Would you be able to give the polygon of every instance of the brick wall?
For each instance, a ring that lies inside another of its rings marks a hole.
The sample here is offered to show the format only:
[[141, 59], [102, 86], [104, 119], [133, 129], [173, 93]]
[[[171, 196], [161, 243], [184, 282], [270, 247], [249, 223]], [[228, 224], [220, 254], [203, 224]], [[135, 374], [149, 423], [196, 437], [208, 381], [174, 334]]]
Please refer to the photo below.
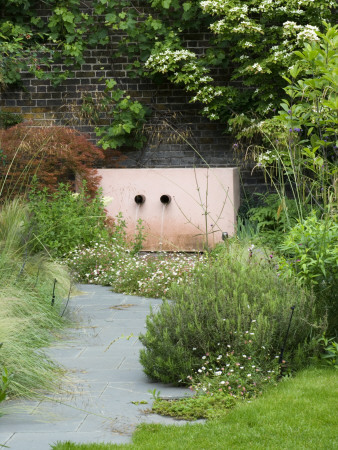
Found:
[[[128, 62], [127, 57], [113, 58], [120, 36], [112, 33], [109, 46], [85, 51], [85, 62], [79, 70], [75, 70], [74, 78], [69, 78], [56, 87], [48, 81], [35, 79], [30, 73], [22, 73], [22, 88], [10, 88], [0, 94], [0, 109], [23, 114], [25, 120], [32, 120], [37, 124], [55, 124], [72, 126], [87, 134], [93, 142], [97, 142], [93, 124], [89, 121], [79, 117], [78, 111], [84, 95], [89, 95], [95, 100], [104, 89], [104, 78], [113, 78], [117, 80], [120, 88], [128, 91], [132, 98], [149, 106], [153, 113], [146, 128], [148, 140], [143, 149], [138, 151], [131, 148], [122, 148], [126, 159], [119, 163], [119, 167], [141, 167], [145, 168], [162, 167], [202, 167], [207, 164], [213, 167], [223, 167], [242, 166], [242, 182], [249, 191], [265, 191], [264, 178], [257, 172], [253, 177], [249, 168], [245, 168], [242, 161], [233, 152], [233, 139], [224, 133], [224, 125], [219, 122], [211, 122], [200, 115], [198, 105], [189, 103], [189, 97], [186, 92], [170, 84], [156, 84], [148, 79], [129, 79], [125, 68]], [[207, 32], [185, 36], [186, 47], [202, 55], [210, 43]], [[104, 167], [114, 167], [116, 163], [116, 152], [107, 150]], [[227, 73], [214, 72], [213, 76], [220, 81], [227, 78]], [[67, 69], [62, 64], [52, 68]], [[41, 11], [41, 16], [48, 15], [48, 11]]]

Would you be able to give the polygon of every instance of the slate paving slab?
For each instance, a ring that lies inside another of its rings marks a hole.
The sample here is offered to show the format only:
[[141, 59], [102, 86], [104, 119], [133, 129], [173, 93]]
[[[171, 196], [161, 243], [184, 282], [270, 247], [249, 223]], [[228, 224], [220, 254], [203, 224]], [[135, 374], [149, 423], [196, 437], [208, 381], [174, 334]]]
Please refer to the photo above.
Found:
[[[77, 322], [65, 337], [46, 350], [46, 354], [57, 363], [68, 370], [63, 393], [48, 396], [44, 401], [7, 401], [1, 409], [6, 414], [0, 417], [0, 443], [13, 450], [48, 450], [53, 443], [69, 440], [80, 443], [97, 442], [127, 443], [131, 441], [131, 436], [137, 425], [143, 422], [181, 425], [185, 421], [176, 421], [171, 418], [145, 413], [151, 407], [153, 399], [149, 391], [157, 390], [165, 397], [178, 397], [191, 394], [189, 390], [153, 382], [146, 377], [139, 361], [139, 350], [143, 347], [137, 336], [145, 330], [146, 317], [150, 310], [150, 304], [155, 311], [162, 302], [158, 299], [150, 299], [114, 293], [107, 287], [88, 285], [79, 285], [78, 289], [83, 293], [72, 298], [68, 307]], [[147, 401], [147, 404], [136, 404], [141, 401]]]

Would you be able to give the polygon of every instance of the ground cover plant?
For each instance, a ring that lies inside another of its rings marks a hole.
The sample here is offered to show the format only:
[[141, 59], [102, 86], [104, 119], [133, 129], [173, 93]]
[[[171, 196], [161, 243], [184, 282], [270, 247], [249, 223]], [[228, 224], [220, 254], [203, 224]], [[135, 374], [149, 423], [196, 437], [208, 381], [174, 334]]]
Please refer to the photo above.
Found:
[[337, 447], [336, 420], [338, 400], [337, 395], [337, 378], [335, 369], [317, 369], [313, 368], [302, 371], [294, 377], [287, 378], [278, 384], [277, 388], [270, 389], [261, 397], [250, 402], [244, 402], [217, 420], [211, 420], [204, 424], [190, 424], [182, 426], [164, 426], [156, 424], [148, 424], [140, 425], [133, 436], [131, 444], [121, 445], [102, 443], [78, 444], [70, 442], [57, 443], [52, 446], [53, 450], [104, 450], [120, 448], [125, 449], [199, 449], [203, 448], [218, 449], [251, 449], [282, 448], [333, 449]]
[[[70, 285], [70, 279], [65, 267], [50, 260], [46, 254], [32, 254], [28, 237], [29, 221], [29, 207], [18, 200], [2, 205], [0, 212], [0, 301], [1, 308], [0, 325], [0, 369], [2, 380], [0, 387], [0, 391], [10, 397], [17, 396], [33, 397], [46, 390], [53, 390], [58, 386], [57, 382], [60, 371], [51, 360], [47, 359], [39, 349], [46, 346], [64, 326], [65, 320], [60, 315], [62, 304], [62, 299], [67, 296]], [[57, 280], [54, 306], [51, 305], [54, 280]]]
[[179, 284], [184, 279], [190, 275], [197, 262], [204, 258], [200, 255], [170, 254], [163, 252], [156, 254], [139, 254], [133, 250], [134, 244], [123, 242], [114, 233], [110, 241], [99, 241], [88, 247], [84, 246], [75, 249], [67, 255], [67, 262], [77, 281], [112, 286], [114, 292], [158, 298], [165, 298], [168, 294], [170, 286], [174, 282]]

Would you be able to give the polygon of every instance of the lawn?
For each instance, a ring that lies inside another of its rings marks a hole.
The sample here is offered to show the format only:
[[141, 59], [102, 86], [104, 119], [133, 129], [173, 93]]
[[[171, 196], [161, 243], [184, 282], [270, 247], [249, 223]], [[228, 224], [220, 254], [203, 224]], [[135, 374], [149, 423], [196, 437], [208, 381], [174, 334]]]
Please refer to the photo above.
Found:
[[182, 426], [141, 425], [133, 436], [133, 443], [129, 445], [99, 444], [85, 444], [79, 445], [67, 442], [54, 445], [52, 450], [105, 450], [118, 448], [129, 449], [176, 449], [271, 449], [335, 449], [338, 445], [337, 423], [338, 411], [338, 385], [337, 370], [328, 368], [323, 369], [311, 368], [301, 372], [293, 378], [286, 378], [281, 381], [276, 388], [272, 388], [261, 397], [249, 403], [242, 403], [232, 410], [221, 420], [209, 421], [205, 424], [190, 424]]

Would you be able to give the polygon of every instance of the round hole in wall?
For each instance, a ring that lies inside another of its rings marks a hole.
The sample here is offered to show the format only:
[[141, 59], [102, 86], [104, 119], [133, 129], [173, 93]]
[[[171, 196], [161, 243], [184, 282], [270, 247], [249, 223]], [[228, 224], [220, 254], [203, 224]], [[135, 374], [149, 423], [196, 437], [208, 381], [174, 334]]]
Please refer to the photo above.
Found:
[[166, 195], [162, 195], [160, 198], [161, 203], [165, 204], [169, 204], [171, 201], [171, 196], [164, 194]]
[[145, 201], [145, 197], [146, 196], [142, 195], [138, 194], [140, 195], [136, 195], [134, 199], [135, 203], [138, 204], [143, 204]]

